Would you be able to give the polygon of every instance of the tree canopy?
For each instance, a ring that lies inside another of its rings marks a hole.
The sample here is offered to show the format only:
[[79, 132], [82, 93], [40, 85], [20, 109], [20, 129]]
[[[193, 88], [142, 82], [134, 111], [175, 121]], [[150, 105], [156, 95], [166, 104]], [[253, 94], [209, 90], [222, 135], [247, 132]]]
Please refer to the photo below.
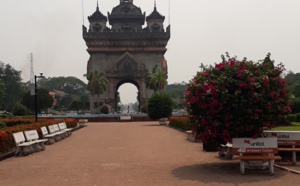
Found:
[[[37, 89], [37, 100], [38, 112], [42, 112], [40, 111], [48, 108], [51, 108], [54, 100], [53, 99], [49, 94], [49, 91], [45, 89]], [[28, 92], [24, 94], [22, 101], [23, 106], [24, 105], [33, 112], [35, 111], [35, 103], [34, 96], [31, 95], [29, 90]]]
[[166, 87], [168, 83], [167, 82], [167, 74], [161, 70], [159, 70], [157, 64], [153, 69], [151, 74], [149, 73], [146, 74], [145, 79], [146, 84], [147, 88], [154, 90], [154, 92], [160, 91], [160, 92], [164, 90]]
[[22, 86], [21, 77], [21, 71], [18, 71], [13, 68], [10, 64], [5, 64], [2, 62], [0, 62], [0, 97], [1, 101], [0, 102], [1, 106], [1, 110], [6, 110], [10, 111], [13, 107], [15, 103], [20, 101], [21, 98], [25, 91], [24, 90]]

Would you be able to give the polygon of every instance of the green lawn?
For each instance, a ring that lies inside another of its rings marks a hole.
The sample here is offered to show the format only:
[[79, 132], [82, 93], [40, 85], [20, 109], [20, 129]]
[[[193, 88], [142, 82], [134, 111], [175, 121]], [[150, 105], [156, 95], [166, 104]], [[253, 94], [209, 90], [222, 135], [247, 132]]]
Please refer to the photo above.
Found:
[[290, 126], [281, 126], [273, 128], [272, 130], [277, 131], [300, 131], [300, 122], [292, 122], [292, 125]]

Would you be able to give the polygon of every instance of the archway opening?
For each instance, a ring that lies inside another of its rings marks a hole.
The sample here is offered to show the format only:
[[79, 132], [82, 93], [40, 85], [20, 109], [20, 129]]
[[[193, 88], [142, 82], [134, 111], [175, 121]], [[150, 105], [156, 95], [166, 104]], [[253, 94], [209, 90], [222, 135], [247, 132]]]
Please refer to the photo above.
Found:
[[139, 90], [138, 89], [134, 84], [130, 83], [123, 83], [118, 89], [118, 93], [120, 100], [120, 101], [118, 104], [118, 112], [123, 113], [135, 113], [139, 112], [139, 107], [138, 94]]

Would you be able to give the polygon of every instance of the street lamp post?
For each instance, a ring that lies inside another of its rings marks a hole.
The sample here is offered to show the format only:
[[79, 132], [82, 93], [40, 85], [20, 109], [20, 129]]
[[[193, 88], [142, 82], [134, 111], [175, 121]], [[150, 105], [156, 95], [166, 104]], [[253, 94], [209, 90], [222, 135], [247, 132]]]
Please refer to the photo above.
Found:
[[43, 73], [40, 73], [40, 76], [35, 75], [34, 78], [34, 83], [35, 89], [34, 93], [35, 103], [35, 120], [37, 123], [38, 119], [38, 110], [37, 106], [38, 108], [37, 97], [37, 78], [44, 78]]

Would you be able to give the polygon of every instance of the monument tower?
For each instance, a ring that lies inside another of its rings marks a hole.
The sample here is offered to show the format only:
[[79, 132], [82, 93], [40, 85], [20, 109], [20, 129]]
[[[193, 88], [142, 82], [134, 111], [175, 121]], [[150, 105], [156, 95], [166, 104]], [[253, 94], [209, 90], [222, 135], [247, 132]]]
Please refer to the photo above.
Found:
[[[100, 96], [100, 100], [106, 100], [113, 109], [117, 112], [117, 102], [118, 90], [121, 85], [125, 83], [130, 83], [136, 86], [138, 90], [137, 98], [140, 106], [144, 105], [154, 92], [146, 87], [145, 78], [147, 72], [151, 73], [153, 68], [156, 66], [167, 74], [167, 63], [164, 57], [165, 52], [167, 51], [166, 46], [170, 37], [170, 25], [165, 29], [163, 24], [165, 19], [157, 10], [156, 3], [154, 9], [150, 15], [146, 16], [146, 12], [142, 13], [141, 9], [133, 4], [133, 0], [120, 0], [120, 4], [113, 8], [111, 12], [106, 16], [102, 14], [97, 3], [96, 11], [88, 18], [90, 24], [88, 30], [83, 24], [83, 37], [87, 46], [87, 51], [90, 55], [87, 66], [87, 73], [94, 71], [102, 72], [109, 82], [106, 91]], [[97, 101], [90, 95], [91, 110], [93, 103]], [[110, 26], [106, 26], [108, 21]]]

